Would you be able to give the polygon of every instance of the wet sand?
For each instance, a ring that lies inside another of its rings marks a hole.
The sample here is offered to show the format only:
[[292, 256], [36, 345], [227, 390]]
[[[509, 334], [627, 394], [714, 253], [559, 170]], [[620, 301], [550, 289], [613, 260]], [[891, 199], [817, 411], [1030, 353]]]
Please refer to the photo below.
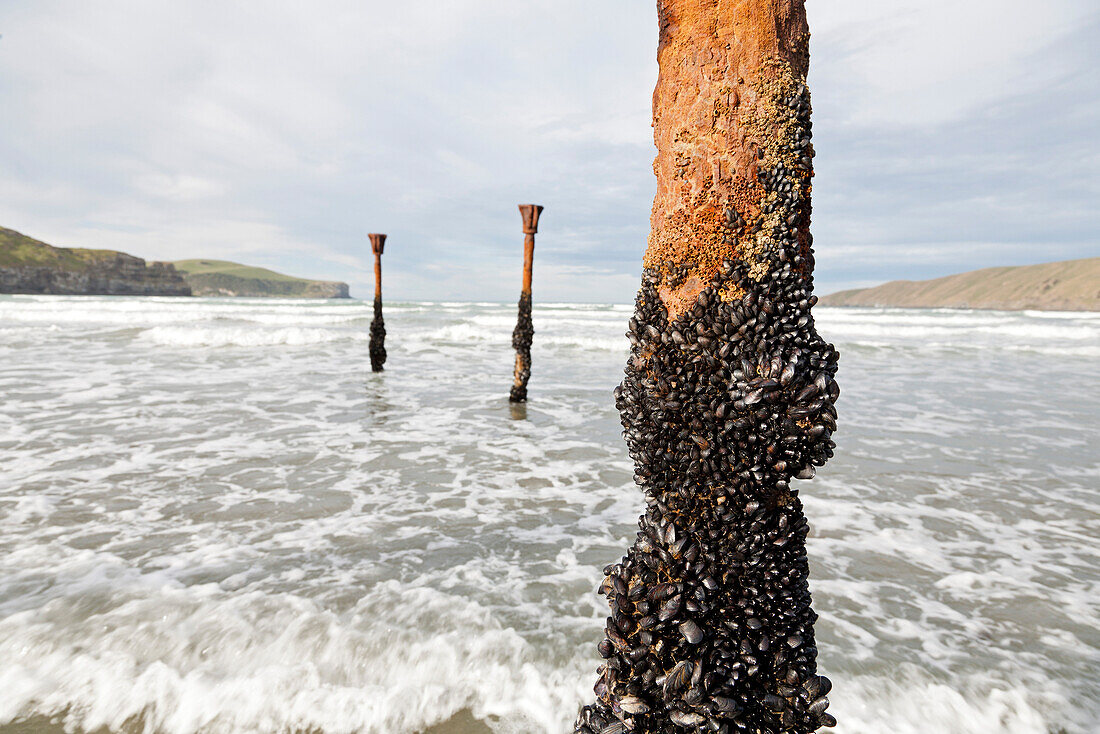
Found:
[[[55, 717], [38, 716], [19, 720], [6, 725], [0, 725], [0, 734], [66, 734], [62, 716]], [[474, 718], [469, 709], [464, 709], [448, 720], [424, 730], [421, 734], [491, 734], [491, 729], [483, 723]], [[82, 734], [140, 734], [142, 727], [138, 721], [126, 726], [117, 732], [113, 732], [108, 728], [104, 727]], [[314, 734], [314, 731], [300, 731], [293, 734]]]

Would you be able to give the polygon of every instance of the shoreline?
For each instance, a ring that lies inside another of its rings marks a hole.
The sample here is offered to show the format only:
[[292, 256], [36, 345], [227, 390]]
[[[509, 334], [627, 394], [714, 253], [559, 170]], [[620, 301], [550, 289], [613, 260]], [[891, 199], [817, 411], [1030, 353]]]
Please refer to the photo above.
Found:
[[[130, 720], [117, 730], [112, 730], [108, 725], [91, 730], [66, 728], [64, 721], [65, 715], [59, 714], [51, 716], [40, 714], [17, 719], [7, 724], [0, 724], [0, 734], [142, 734], [145, 730], [143, 721], [139, 719]], [[462, 709], [446, 720], [416, 733], [417, 734], [492, 734], [492, 729], [482, 721], [474, 717], [470, 709]], [[295, 730], [292, 734], [323, 734], [322, 730], [314, 729]]]

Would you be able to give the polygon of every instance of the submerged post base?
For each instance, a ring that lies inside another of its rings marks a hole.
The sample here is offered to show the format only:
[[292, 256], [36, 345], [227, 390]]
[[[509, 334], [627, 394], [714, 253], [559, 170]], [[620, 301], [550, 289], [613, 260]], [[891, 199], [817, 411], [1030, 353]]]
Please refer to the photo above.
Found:
[[[660, 274], [647, 269], [630, 326], [631, 358], [615, 397], [647, 506], [635, 543], [621, 562], [607, 567], [602, 589], [612, 608], [598, 652], [605, 659], [595, 690], [598, 701], [582, 710], [575, 726], [576, 734], [605, 734], [626, 728], [637, 734], [692, 731], [804, 734], [836, 723], [826, 711], [829, 681], [816, 674], [816, 655], [805, 543], [807, 524], [791, 478], [807, 478], [832, 455], [835, 414], [837, 353], [816, 334], [809, 311], [815, 300], [790, 265], [776, 262], [775, 277], [755, 284], [743, 263], [725, 262], [721, 275], [700, 293], [693, 307], [671, 323], [659, 295]], [[734, 288], [749, 290], [737, 301], [725, 301], [720, 294]]]
[[382, 310], [382, 299], [377, 297], [374, 301], [374, 316], [370, 326], [370, 335], [369, 352], [372, 371], [381, 372], [387, 356], [384, 344], [386, 333]]
[[518, 305], [518, 313], [517, 324], [513, 331], [512, 345], [516, 352], [513, 384], [510, 391], [510, 402], [525, 402], [527, 398], [527, 387], [531, 372], [531, 347], [533, 342], [532, 299], [530, 292], [521, 293]]

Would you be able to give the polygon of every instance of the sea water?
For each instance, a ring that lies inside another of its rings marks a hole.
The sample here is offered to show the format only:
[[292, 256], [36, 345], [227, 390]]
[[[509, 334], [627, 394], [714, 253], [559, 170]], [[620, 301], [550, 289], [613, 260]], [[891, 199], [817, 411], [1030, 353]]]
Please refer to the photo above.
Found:
[[[514, 304], [387, 303], [388, 361], [383, 375], [368, 371], [368, 302], [1, 296], [0, 324], [0, 732], [94, 731], [387, 733], [567, 732], [579, 704], [591, 700], [606, 601], [596, 594], [603, 566], [620, 558], [633, 539], [642, 505], [611, 397], [627, 356], [628, 305], [537, 305], [529, 404], [509, 406]], [[1095, 733], [1100, 712], [1100, 445], [1100, 314], [817, 308], [818, 329], [842, 352], [836, 457], [811, 482], [797, 482], [812, 529], [808, 542], [821, 668], [835, 683], [831, 706], [841, 734]]]

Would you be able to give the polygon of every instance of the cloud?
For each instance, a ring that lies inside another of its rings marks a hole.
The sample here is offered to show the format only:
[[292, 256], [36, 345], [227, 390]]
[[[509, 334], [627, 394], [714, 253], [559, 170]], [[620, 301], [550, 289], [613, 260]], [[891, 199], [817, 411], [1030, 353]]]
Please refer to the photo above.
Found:
[[887, 125], [911, 128], [947, 123], [969, 116], [1007, 95], [1037, 88], [1045, 70], [1031, 65], [1032, 58], [1041, 51], [1047, 66], [1046, 45], [1072, 32], [1082, 22], [1097, 18], [1094, 6], [1078, 0], [1053, 0], [1041, 4], [1016, 0], [898, 0], [847, 0], [828, 4], [808, 3], [814, 38], [816, 84], [824, 83], [834, 94], [838, 119], [861, 126]]
[[[151, 259], [234, 258], [311, 277], [348, 280], [358, 296], [372, 292], [367, 231], [386, 231], [386, 290], [394, 298], [515, 300], [522, 242], [517, 203], [546, 204], [535, 261], [536, 293], [545, 300], [630, 300], [636, 287], [653, 192], [650, 96], [656, 76], [654, 8], [632, 1], [407, 0], [400, 2], [327, 0], [308, 4], [149, 0], [8, 0], [0, 15], [0, 223], [62, 246], [118, 247]], [[1100, 14], [1088, 0], [974, 2], [834, 0], [810, 2], [816, 139], [815, 224], [821, 291], [840, 284], [1088, 254], [1095, 244], [1097, 86], [1093, 45]]]

